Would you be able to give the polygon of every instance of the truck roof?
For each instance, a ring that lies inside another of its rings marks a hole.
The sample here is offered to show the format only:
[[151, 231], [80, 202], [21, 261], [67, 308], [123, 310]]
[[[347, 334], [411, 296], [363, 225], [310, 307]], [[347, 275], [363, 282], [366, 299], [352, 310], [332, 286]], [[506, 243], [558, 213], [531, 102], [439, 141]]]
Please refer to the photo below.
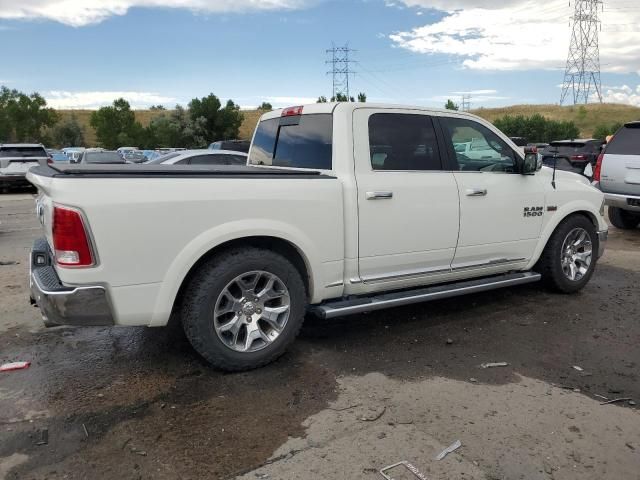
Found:
[[[303, 114], [315, 114], [332, 113], [338, 109], [348, 112], [360, 108], [380, 108], [389, 109], [416, 110], [426, 112], [457, 114], [477, 118], [477, 116], [467, 112], [449, 110], [438, 108], [423, 106], [395, 104], [373, 103], [347, 102], [332, 102], [328, 103], [318, 103], [301, 105], [303, 108]], [[285, 109], [281, 108], [266, 113], [260, 118], [263, 120], [280, 117]]]

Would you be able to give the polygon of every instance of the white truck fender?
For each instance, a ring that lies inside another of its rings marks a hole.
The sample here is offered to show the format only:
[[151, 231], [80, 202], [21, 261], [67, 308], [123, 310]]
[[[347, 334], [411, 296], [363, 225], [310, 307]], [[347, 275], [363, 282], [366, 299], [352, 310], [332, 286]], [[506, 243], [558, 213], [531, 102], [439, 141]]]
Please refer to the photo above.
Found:
[[[558, 209], [547, 223], [543, 227], [538, 244], [529, 263], [526, 268], [527, 270], [532, 269], [539, 259], [551, 236], [561, 222], [573, 213], [587, 212], [592, 219], [596, 219], [596, 230], [601, 230], [602, 226], [600, 223], [600, 213], [596, 210], [591, 202], [581, 199], [577, 199], [568, 202], [558, 207]], [[547, 211], [546, 215], [551, 214]]]
[[306, 263], [310, 291], [312, 299], [322, 294], [317, 289], [322, 288], [323, 283], [314, 276], [322, 271], [320, 259], [315, 255], [319, 248], [301, 230], [290, 224], [264, 219], [256, 218], [222, 224], [204, 232], [192, 240], [175, 258], [171, 264], [161, 284], [153, 314], [149, 326], [163, 326], [167, 324], [178, 292], [185, 278], [194, 265], [206, 254], [220, 245], [235, 240], [252, 237], [274, 237], [288, 242], [296, 248]]

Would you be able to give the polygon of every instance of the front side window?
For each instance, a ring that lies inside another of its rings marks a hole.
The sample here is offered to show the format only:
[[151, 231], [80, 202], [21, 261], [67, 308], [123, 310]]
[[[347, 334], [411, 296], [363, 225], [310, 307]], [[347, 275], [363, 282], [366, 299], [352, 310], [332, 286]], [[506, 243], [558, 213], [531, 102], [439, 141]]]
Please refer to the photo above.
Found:
[[416, 114], [379, 113], [371, 115], [369, 119], [369, 143], [372, 169], [377, 170], [413, 171], [434, 170], [442, 170], [442, 165], [432, 120], [429, 116]]
[[475, 171], [509, 173], [516, 173], [515, 155], [512, 149], [492, 131], [477, 122], [471, 120], [449, 117], [443, 117], [441, 120], [446, 142], [450, 142], [450, 148], [455, 154], [460, 171]]
[[296, 117], [290, 117], [276, 118], [262, 121], [257, 128], [250, 154], [249, 163], [255, 165], [263, 165], [298, 168], [323, 169], [330, 170], [332, 166], [332, 114], [309, 114]]

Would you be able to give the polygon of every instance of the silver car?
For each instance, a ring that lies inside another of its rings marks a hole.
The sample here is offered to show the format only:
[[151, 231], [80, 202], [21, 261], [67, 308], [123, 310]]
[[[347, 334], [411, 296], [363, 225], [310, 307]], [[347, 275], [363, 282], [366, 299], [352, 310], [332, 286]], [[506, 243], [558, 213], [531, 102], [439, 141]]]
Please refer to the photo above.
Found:
[[206, 150], [190, 150], [178, 152], [173, 152], [148, 162], [145, 164], [183, 165], [245, 165], [247, 162], [247, 154], [242, 152], [222, 150]]
[[611, 139], [598, 159], [594, 174], [594, 181], [604, 193], [610, 220], [615, 227], [623, 229], [635, 229], [640, 223], [640, 121], [626, 123]]

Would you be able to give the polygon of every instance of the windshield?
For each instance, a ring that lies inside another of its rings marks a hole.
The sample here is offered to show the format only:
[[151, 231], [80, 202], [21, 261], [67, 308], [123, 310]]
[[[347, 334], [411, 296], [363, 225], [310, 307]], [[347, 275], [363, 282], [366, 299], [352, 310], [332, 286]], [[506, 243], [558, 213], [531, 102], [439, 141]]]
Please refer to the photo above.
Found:
[[43, 147], [0, 147], [0, 158], [13, 158], [42, 157], [47, 157], [46, 152]]
[[83, 160], [86, 163], [125, 163], [121, 156], [116, 152], [89, 152], [85, 154]]

